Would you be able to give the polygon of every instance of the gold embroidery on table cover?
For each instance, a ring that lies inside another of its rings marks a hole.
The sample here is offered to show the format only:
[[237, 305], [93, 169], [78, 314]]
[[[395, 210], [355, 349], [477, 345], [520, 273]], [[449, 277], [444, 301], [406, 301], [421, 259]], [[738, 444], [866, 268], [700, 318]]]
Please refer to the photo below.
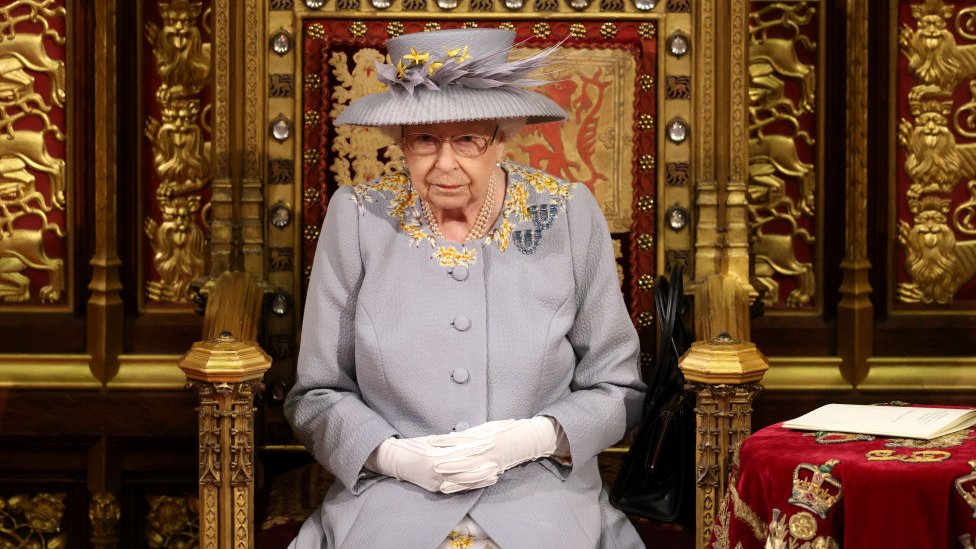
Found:
[[0, 547], [25, 548], [41, 547], [62, 548], [67, 546], [67, 535], [61, 532], [65, 506], [65, 493], [40, 493], [30, 497], [23, 494], [0, 498]]
[[65, 262], [69, 249], [66, 240], [68, 197], [65, 163], [66, 137], [62, 131], [66, 116], [66, 69], [64, 61], [67, 49], [66, 10], [62, 0], [25, 0], [0, 7], [0, 303], [44, 304], [65, 301]]
[[843, 492], [841, 484], [832, 474], [833, 468], [840, 462], [835, 459], [830, 459], [820, 465], [802, 463], [796, 466], [793, 473], [792, 494], [787, 502], [812, 512], [824, 519], [831, 508], [841, 500]]
[[972, 518], [976, 518], [976, 460], [971, 460], [967, 463], [974, 469], [969, 473], [955, 479], [954, 484], [956, 491], [963, 499], [973, 512]]
[[964, 444], [975, 431], [971, 429], [966, 429], [951, 433], [928, 440], [901, 438], [888, 438], [885, 443], [885, 447], [892, 448], [897, 448], [901, 447], [921, 449], [944, 448], [958, 447]]
[[[948, 448], [962, 445], [974, 431], [969, 429], [943, 435], [930, 440], [925, 440], [901, 438], [886, 438], [885, 447], [892, 448], [904, 447], [921, 449], [940, 448]], [[817, 444], [837, 444], [851, 442], [873, 441], [877, 438], [872, 435], [849, 433], [819, 431], [814, 433], [804, 433], [803, 437], [815, 437]]]
[[[817, 523], [815, 518], [809, 513], [802, 511], [788, 517], [782, 513], [780, 509], [774, 508], [772, 512], [772, 519], [769, 525], [769, 535], [766, 541], [766, 547], [772, 548], [807, 549], [839, 549], [839, 544], [830, 536], [817, 536]], [[796, 543], [800, 540], [804, 543]]]
[[801, 436], [808, 437], [814, 437], [816, 442], [823, 445], [832, 444], [838, 444], [850, 442], [871, 441], [875, 440], [875, 436], [861, 434], [821, 431], [811, 433], [806, 433]]
[[734, 483], [730, 483], [729, 492], [734, 509], [734, 516], [738, 519], [743, 520], [749, 527], [756, 539], [761, 540], [765, 540], [768, 536], [768, 528], [761, 520], [758, 515], [746, 502], [742, 500]]
[[904, 162], [896, 180], [897, 214], [897, 237], [901, 253], [898, 257], [896, 298], [898, 302], [931, 305], [948, 305], [956, 301], [976, 301], [976, 182], [976, 91], [976, 44], [972, 43], [976, 38], [976, 7], [962, 7], [961, 3], [946, 4], [940, 0], [928, 0], [923, 3], [902, 2], [899, 6], [899, 47], [905, 61], [900, 64], [898, 88], [910, 90], [899, 96], [898, 143], [904, 155]]
[[866, 461], [897, 461], [905, 463], [935, 463], [947, 460], [951, 457], [951, 453], [943, 450], [922, 450], [911, 452], [911, 454], [899, 454], [894, 450], [876, 449], [868, 451], [865, 455]]
[[[506, 148], [507, 156], [519, 163], [538, 167], [564, 180], [582, 182], [593, 190], [612, 232], [629, 232], [632, 221], [632, 201], [633, 127], [628, 123], [611, 126], [606, 124], [607, 120], [633, 121], [633, 97], [635, 85], [636, 62], [632, 53], [626, 50], [606, 49], [583, 50], [565, 47], [554, 58], [554, 65], [573, 69], [549, 78], [558, 80], [539, 89], [570, 113], [570, 119], [563, 123], [543, 124], [526, 127]], [[330, 168], [341, 187], [399, 171], [402, 154], [379, 129], [350, 126], [336, 126], [336, 138], [332, 147], [336, 157]], [[333, 90], [335, 100], [329, 116], [337, 117], [352, 100], [379, 90], [373, 67], [385, 57], [373, 48], [364, 48], [354, 53], [351, 65], [345, 52], [334, 51], [328, 60], [337, 83]], [[542, 50], [526, 47], [523, 55], [530, 55]]]
[[809, 37], [817, 35], [819, 22], [816, 1], [785, 3], [752, 2], [749, 33], [749, 166], [748, 200], [756, 270], [753, 281], [767, 306], [797, 308], [814, 306], [818, 283], [815, 269], [818, 196], [816, 129], [816, 42]]
[[146, 135], [152, 146], [156, 185], [154, 193], [156, 211], [145, 218], [145, 234], [153, 251], [152, 270], [147, 276], [145, 292], [148, 300], [159, 302], [185, 302], [189, 300], [189, 284], [204, 273], [205, 236], [202, 219], [206, 208], [202, 193], [210, 183], [209, 145], [204, 134], [206, 107], [202, 104], [201, 92], [207, 85], [210, 72], [210, 43], [205, 43], [200, 30], [203, 3], [184, 0], [159, 1], [159, 10], [162, 28], [151, 22], [146, 24], [146, 38], [152, 49], [161, 83], [154, 94], [160, 118], [151, 115], [146, 121]]

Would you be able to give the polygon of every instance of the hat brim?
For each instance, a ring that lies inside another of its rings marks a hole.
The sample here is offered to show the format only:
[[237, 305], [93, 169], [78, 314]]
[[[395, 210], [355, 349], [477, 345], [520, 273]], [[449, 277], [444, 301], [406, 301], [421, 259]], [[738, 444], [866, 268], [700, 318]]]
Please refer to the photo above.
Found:
[[386, 126], [415, 125], [483, 120], [525, 118], [527, 125], [565, 120], [568, 116], [560, 106], [544, 95], [524, 89], [511, 87], [480, 89], [447, 86], [437, 91], [418, 89], [412, 95], [404, 93], [395, 95], [389, 91], [365, 96], [354, 101], [335, 120], [335, 125]]

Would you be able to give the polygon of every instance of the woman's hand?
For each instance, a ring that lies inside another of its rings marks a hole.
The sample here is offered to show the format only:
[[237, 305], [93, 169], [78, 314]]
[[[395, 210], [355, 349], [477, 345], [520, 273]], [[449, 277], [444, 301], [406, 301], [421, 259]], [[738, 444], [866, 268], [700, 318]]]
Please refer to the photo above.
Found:
[[432, 436], [413, 438], [390, 438], [381, 443], [367, 461], [366, 467], [376, 472], [410, 482], [431, 492], [441, 492], [447, 494], [489, 486], [497, 482], [500, 470], [497, 463], [489, 459], [479, 458], [492, 448], [492, 442], [485, 440], [473, 441], [438, 447], [428, 443]]
[[490, 463], [497, 466], [499, 473], [523, 463], [551, 456], [556, 452], [558, 440], [557, 425], [554, 419], [546, 416], [538, 416], [528, 419], [491, 421], [460, 432], [429, 437], [429, 443], [435, 447], [446, 448], [455, 448], [465, 445], [488, 443], [489, 447], [483, 452], [442, 464], [439, 470], [449, 474], [454, 474]]

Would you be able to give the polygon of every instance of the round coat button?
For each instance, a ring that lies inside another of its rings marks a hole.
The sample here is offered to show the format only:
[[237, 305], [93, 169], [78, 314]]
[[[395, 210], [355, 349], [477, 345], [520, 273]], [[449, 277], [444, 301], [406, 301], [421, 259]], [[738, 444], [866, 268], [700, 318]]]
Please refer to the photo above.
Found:
[[458, 421], [460, 422], [456, 423], [452, 429], [452, 431], [456, 431], [455, 432], [467, 430], [470, 426], [468, 422], [464, 421]]
[[467, 279], [469, 272], [467, 267], [462, 265], [457, 265], [450, 270], [450, 274], [455, 280], [459, 281], [463, 281]]
[[459, 315], [452, 320], [452, 325], [456, 330], [461, 331], [465, 331], [469, 329], [471, 325], [470, 319], [464, 316]]
[[452, 380], [456, 383], [461, 384], [465, 383], [469, 378], [469, 373], [466, 369], [462, 368], [456, 368], [451, 375]]

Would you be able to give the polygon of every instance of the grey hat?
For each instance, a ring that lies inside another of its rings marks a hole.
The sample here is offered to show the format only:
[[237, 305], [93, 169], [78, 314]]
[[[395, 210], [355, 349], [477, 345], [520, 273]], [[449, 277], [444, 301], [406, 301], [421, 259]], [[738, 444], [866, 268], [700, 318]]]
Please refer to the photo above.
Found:
[[560, 121], [568, 118], [566, 112], [548, 97], [524, 88], [547, 83], [530, 77], [530, 73], [545, 65], [555, 46], [519, 61], [508, 61], [508, 54], [513, 45], [515, 32], [503, 29], [460, 29], [408, 34], [389, 39], [386, 44], [392, 64], [377, 64], [378, 80], [387, 86], [387, 91], [362, 97], [352, 102], [336, 119], [335, 125], [392, 126], [519, 118], [525, 118], [528, 124]]

